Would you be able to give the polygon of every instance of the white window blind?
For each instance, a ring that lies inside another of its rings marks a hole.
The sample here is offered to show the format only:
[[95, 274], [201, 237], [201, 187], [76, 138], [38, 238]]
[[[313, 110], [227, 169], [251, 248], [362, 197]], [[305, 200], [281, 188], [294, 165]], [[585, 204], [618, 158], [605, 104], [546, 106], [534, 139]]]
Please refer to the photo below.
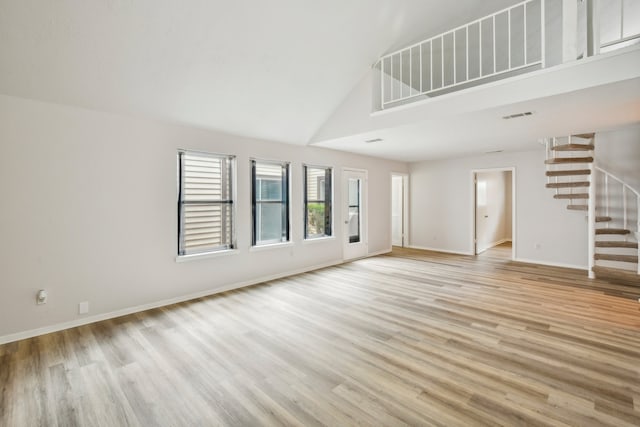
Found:
[[186, 255], [234, 248], [234, 212], [232, 180], [235, 157], [187, 151], [179, 151], [179, 178], [180, 186], [178, 206], [179, 220], [179, 255]]

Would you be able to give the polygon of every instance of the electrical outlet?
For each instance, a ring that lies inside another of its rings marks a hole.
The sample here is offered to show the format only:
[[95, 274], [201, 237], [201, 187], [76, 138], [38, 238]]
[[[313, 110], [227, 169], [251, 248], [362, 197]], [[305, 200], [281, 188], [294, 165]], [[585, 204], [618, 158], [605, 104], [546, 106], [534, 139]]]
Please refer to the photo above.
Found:
[[85, 302], [80, 302], [78, 306], [78, 310], [79, 314], [87, 314], [89, 311], [89, 302], [87, 301], [83, 301]]
[[41, 290], [37, 293], [36, 300], [36, 304], [38, 305], [47, 304], [48, 294], [46, 290]]

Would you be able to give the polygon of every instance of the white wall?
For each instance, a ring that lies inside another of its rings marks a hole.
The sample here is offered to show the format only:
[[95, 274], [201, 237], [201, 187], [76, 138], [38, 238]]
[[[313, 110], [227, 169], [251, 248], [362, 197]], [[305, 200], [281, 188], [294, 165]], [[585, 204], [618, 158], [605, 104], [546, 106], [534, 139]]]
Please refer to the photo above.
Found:
[[542, 145], [538, 151], [490, 154], [481, 156], [439, 161], [410, 164], [410, 210], [411, 214], [409, 242], [412, 247], [426, 248], [468, 254], [473, 254], [473, 212], [474, 208], [472, 170], [483, 169], [515, 167], [516, 181], [516, 232], [515, 239], [516, 259], [541, 263], [574, 266], [580, 268], [587, 268], [587, 225], [584, 212], [567, 211], [565, 202], [553, 199], [553, 192], [545, 187], [544, 151]]
[[[202, 294], [290, 272], [338, 262], [342, 260], [342, 227], [333, 227], [338, 238], [307, 244], [303, 242], [302, 162], [335, 167], [335, 224], [340, 224], [341, 167], [351, 167], [369, 170], [369, 254], [390, 250], [390, 173], [408, 171], [405, 164], [323, 149], [288, 145], [237, 137], [206, 130], [8, 97], [0, 95], [0, 192], [2, 199], [0, 214], [0, 342], [20, 337], [19, 333], [62, 323], [83, 321], [77, 313], [78, 302], [89, 301], [92, 316], [191, 295]], [[238, 167], [237, 232], [238, 254], [176, 264], [176, 152], [178, 148], [236, 154]], [[292, 161], [292, 247], [250, 252], [249, 157]], [[42, 306], [35, 306], [35, 292], [42, 288], [49, 290], [49, 303]]]
[[640, 190], [640, 124], [619, 129], [603, 132], [597, 132], [595, 140], [595, 154], [597, 163], [603, 168], [626, 182], [639, 192]]

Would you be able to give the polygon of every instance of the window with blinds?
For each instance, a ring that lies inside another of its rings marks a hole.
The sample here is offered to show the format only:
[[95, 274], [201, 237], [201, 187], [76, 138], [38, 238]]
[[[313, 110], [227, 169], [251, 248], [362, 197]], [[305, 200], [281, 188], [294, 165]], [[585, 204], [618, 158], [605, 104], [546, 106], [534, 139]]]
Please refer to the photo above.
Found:
[[327, 167], [317, 167], [304, 165], [304, 193], [305, 215], [305, 239], [309, 239], [332, 236], [332, 169]]
[[289, 241], [289, 163], [272, 162], [251, 160], [252, 182], [253, 245], [259, 245], [279, 243]]
[[234, 156], [212, 154], [188, 151], [178, 151], [179, 177], [178, 218], [179, 240], [178, 255], [186, 255], [231, 249], [235, 247], [233, 184], [233, 177], [235, 161]]

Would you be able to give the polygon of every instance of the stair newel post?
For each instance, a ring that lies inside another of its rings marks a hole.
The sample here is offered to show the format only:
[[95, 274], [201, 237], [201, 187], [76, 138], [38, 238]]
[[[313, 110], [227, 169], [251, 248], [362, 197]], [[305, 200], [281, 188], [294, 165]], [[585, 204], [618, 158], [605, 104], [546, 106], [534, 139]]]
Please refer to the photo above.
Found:
[[600, 6], [598, 0], [587, 0], [587, 56], [597, 56], [600, 52]]
[[384, 64], [384, 60], [383, 58], [380, 62], [380, 110], [384, 110], [384, 103], [385, 95], [384, 91], [385, 83]]
[[[550, 147], [553, 149], [557, 144], [558, 146], [558, 140], [554, 135], [553, 140], [553, 147]], [[559, 191], [557, 187], [556, 189], [556, 194], [560, 194], [560, 189]], [[558, 177], [556, 174], [556, 185], [558, 182]], [[555, 157], [555, 153], [551, 153], [553, 154], [553, 157]]]
[[[541, 0], [541, 20], [540, 24], [541, 28], [541, 67], [542, 69], [546, 68], [546, 0]], [[526, 5], [525, 8], [526, 10]]]
[[[627, 219], [627, 200], [626, 187], [624, 184], [620, 184], [622, 185], [622, 193], [623, 213], [623, 229], [627, 229], [628, 222]], [[627, 241], [629, 237], [625, 236], [625, 241]]]
[[595, 274], [593, 270], [595, 263], [595, 249], [596, 207], [596, 169], [594, 166], [594, 162], [590, 162], [589, 167], [590, 173], [588, 178], [589, 184], [588, 213], [587, 217], [588, 221], [588, 277], [592, 279], [595, 278]]
[[[609, 205], [609, 191], [608, 174], [604, 174], [604, 192], [605, 214], [606, 216], [610, 216]], [[609, 227], [609, 223], [607, 223], [606, 227], [608, 228]]]
[[[544, 138], [545, 146], [545, 161], [550, 159], [551, 157], [551, 139], [549, 138]], [[547, 175], [547, 184], [551, 183], [551, 177]], [[550, 168], [547, 164], [544, 168], [549, 172]]]

